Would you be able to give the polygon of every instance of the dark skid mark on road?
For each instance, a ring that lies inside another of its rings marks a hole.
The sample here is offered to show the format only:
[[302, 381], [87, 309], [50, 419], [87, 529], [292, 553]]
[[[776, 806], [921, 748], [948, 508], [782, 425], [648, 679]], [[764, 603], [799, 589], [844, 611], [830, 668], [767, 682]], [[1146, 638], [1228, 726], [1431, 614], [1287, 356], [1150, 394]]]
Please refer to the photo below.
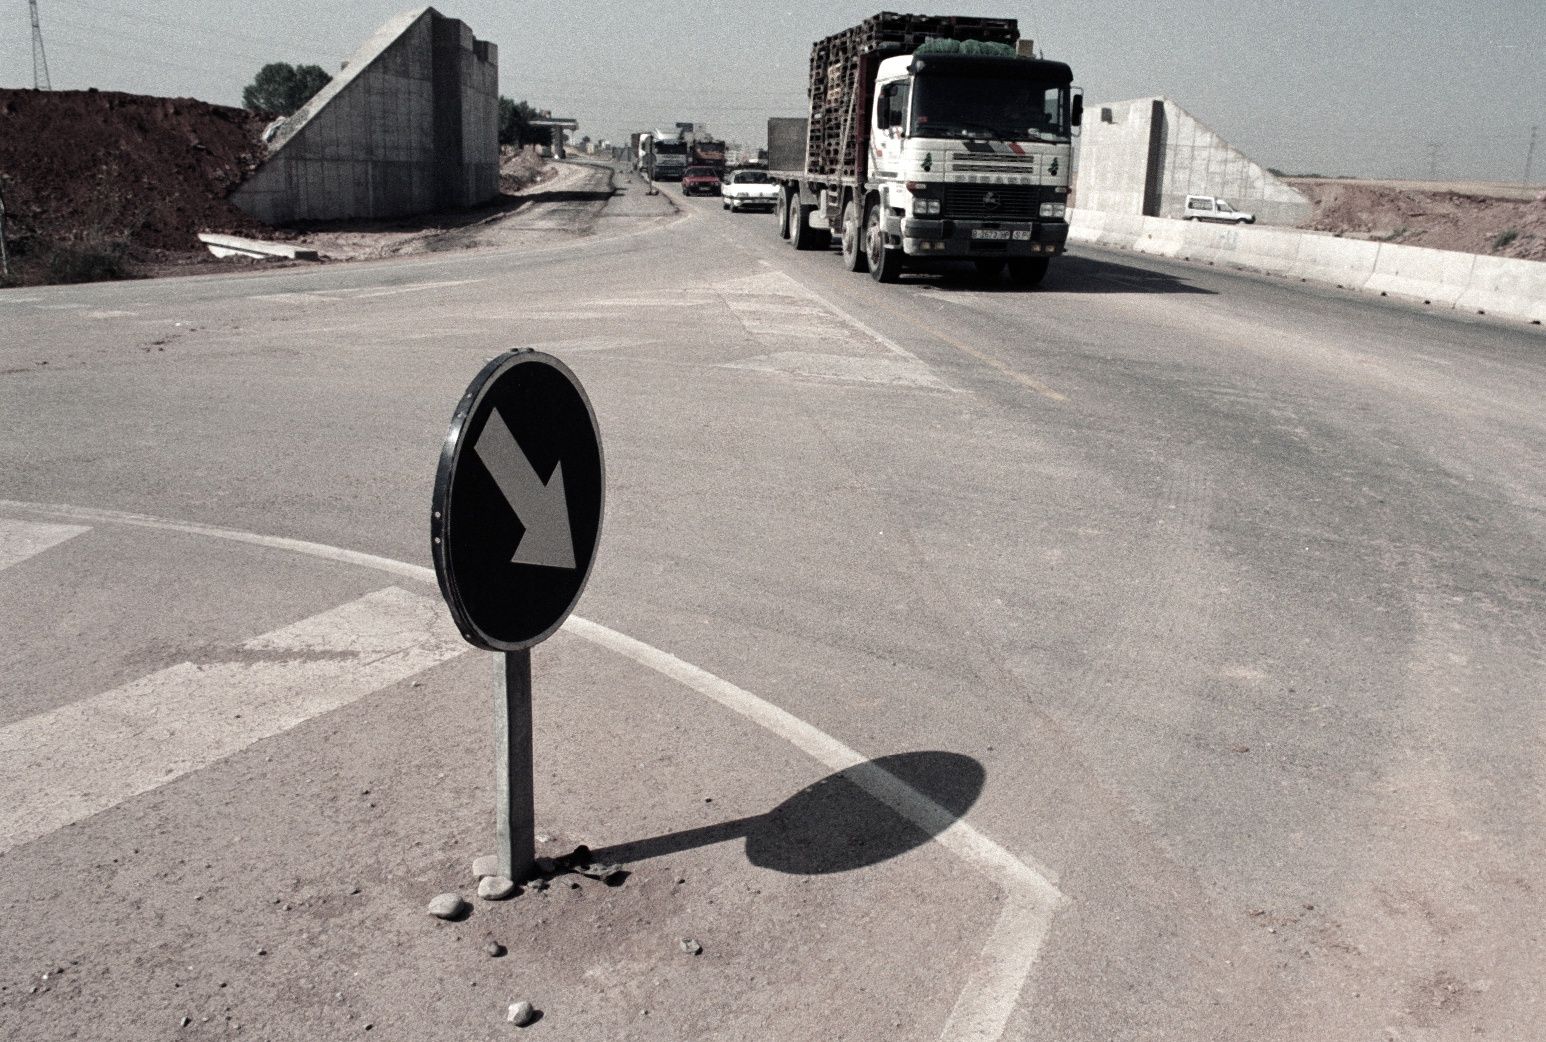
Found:
[[923, 751], [879, 757], [860, 767], [832, 774], [801, 790], [767, 813], [622, 844], [590, 852], [596, 861], [631, 863], [745, 837], [747, 858], [755, 866], [795, 875], [833, 874], [871, 866], [902, 855], [932, 840], [934, 833], [927, 832], [868, 794], [850, 778], [855, 771], [876, 766], [949, 811], [951, 822], [964, 816], [981, 793], [986, 775], [984, 767], [970, 756], [940, 751]]
[[360, 652], [344, 650], [258, 649], [230, 648], [210, 648], [188, 653], [187, 660], [199, 667], [224, 664], [237, 664], [248, 665], [268, 662], [283, 663], [334, 661], [354, 661], [361, 658]]
[[614, 190], [561, 190], [557, 191], [531, 193], [521, 198], [525, 201], [529, 201], [535, 204], [552, 203], [596, 202], [609, 200], [614, 194], [619, 194]]
[[986, 280], [968, 263], [935, 262], [919, 271], [921, 278], [908, 278], [904, 280], [916, 286], [947, 292], [966, 291], [1035, 297], [1050, 294], [1111, 294], [1115, 293], [1217, 295], [1216, 291], [1199, 287], [1171, 274], [1094, 258], [1066, 254], [1054, 259], [1041, 286], [1035, 289], [1027, 289], [1001, 279]]

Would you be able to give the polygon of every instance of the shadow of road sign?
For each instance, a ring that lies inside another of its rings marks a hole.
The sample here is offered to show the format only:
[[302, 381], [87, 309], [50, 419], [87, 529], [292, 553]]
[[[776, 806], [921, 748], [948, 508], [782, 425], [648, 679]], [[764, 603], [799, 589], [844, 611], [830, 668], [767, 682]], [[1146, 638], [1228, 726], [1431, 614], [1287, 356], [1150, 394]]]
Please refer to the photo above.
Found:
[[985, 768], [971, 756], [939, 751], [922, 751], [881, 757], [818, 780], [764, 814], [621, 844], [590, 852], [595, 862], [635, 862], [744, 837], [747, 857], [753, 865], [791, 874], [810, 875], [845, 872], [881, 863], [925, 844], [937, 834], [907, 820], [856, 783], [853, 776], [862, 769], [880, 768], [947, 811], [942, 828], [965, 815], [981, 793], [985, 779]]

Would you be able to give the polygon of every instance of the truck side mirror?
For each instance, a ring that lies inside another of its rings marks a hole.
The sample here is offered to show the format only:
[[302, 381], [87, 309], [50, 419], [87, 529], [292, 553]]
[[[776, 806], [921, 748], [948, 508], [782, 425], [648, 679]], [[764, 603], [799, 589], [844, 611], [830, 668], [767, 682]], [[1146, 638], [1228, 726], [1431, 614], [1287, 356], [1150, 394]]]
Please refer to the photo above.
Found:
[[1082, 123], [1082, 119], [1084, 104], [1083, 94], [1077, 94], [1073, 97], [1070, 121], [1072, 126], [1080, 126]]

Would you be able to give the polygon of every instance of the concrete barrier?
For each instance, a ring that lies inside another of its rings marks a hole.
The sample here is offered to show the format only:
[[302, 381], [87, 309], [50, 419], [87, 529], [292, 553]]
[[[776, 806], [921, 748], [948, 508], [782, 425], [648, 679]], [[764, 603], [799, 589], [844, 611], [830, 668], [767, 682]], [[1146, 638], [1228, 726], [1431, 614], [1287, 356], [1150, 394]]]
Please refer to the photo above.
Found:
[[1142, 233], [1143, 222], [1145, 218], [1136, 215], [1116, 214], [1104, 214], [1104, 219], [1095, 241], [1099, 244], [1130, 248]]
[[1093, 243], [1098, 241], [1106, 216], [1105, 211], [1074, 210], [1070, 207], [1069, 214], [1070, 225], [1069, 240], [1077, 242]]
[[1198, 262], [1239, 267], [1437, 306], [1478, 312], [1540, 324], [1546, 323], [1546, 263], [1344, 238], [1304, 230], [1219, 225], [1091, 211], [1081, 208], [1070, 211], [1070, 241]]
[[1184, 222], [1154, 218], [1144, 218], [1142, 236], [1134, 248], [1146, 254], [1173, 258], [1185, 255], [1187, 245]]
[[1477, 255], [1436, 249], [1380, 243], [1373, 271], [1362, 287], [1367, 292], [1420, 299], [1425, 302], [1453, 307], [1469, 285]]
[[1510, 317], [1518, 317], [1535, 324], [1546, 324], [1546, 263], [1480, 256], [1476, 256], [1468, 285], [1456, 302], [1456, 309]]
[[1361, 290], [1372, 274], [1381, 244], [1363, 240], [1349, 240], [1326, 235], [1304, 234], [1295, 262], [1285, 273], [1288, 277], [1330, 284], [1353, 290]]

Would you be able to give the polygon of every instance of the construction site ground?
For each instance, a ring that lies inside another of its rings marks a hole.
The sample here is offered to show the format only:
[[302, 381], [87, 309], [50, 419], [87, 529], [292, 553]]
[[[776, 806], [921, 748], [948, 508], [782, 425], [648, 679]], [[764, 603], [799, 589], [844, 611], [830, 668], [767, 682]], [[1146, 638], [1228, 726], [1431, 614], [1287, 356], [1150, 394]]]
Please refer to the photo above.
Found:
[[1346, 237], [1520, 259], [1546, 260], [1546, 189], [1478, 182], [1381, 181], [1335, 178], [1291, 178], [1289, 183], [1309, 197], [1316, 208], [1308, 227]]
[[263, 130], [273, 117], [186, 98], [161, 98], [93, 90], [44, 92], [0, 89], [0, 178], [10, 274], [2, 285], [24, 285], [202, 273], [285, 262], [215, 259], [196, 238], [203, 231], [285, 241], [317, 249], [327, 260], [364, 259], [485, 246], [517, 246], [550, 229], [525, 227], [508, 219], [538, 201], [573, 202], [561, 192], [578, 190], [578, 173], [562, 178], [558, 168], [531, 149], [504, 149], [498, 198], [477, 209], [390, 221], [348, 221], [273, 229], [247, 216], [228, 201], [229, 195], [264, 159]]

